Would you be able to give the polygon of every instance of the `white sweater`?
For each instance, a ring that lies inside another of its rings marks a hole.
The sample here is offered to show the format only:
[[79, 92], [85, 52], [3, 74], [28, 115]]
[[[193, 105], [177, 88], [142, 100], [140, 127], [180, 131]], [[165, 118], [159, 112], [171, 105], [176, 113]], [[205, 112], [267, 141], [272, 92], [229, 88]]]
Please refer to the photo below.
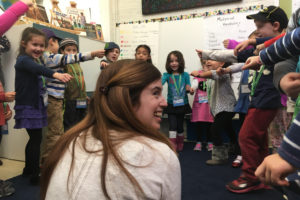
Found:
[[[132, 140], [125, 141], [119, 148], [119, 151], [123, 160], [130, 164], [124, 164], [126, 168], [137, 180], [146, 195], [144, 199], [163, 200], [177, 200], [181, 199], [181, 173], [179, 161], [175, 153], [166, 145], [148, 138], [142, 136]], [[67, 184], [71, 160], [71, 146], [63, 156], [55, 169], [50, 181], [46, 196], [46, 200], [64, 200], [68, 199], [77, 200], [96, 200], [105, 199], [101, 186], [100, 172], [101, 170], [102, 157], [101, 153], [95, 153], [91, 154], [86, 152], [83, 148], [81, 139], [77, 141], [75, 149], [75, 160], [73, 172], [70, 176], [69, 183], [69, 190], [68, 192]], [[114, 200], [121, 200], [128, 199], [132, 200], [143, 199], [137, 195], [129, 180], [113, 162], [109, 159], [106, 174], [106, 185], [109, 196]], [[96, 150], [102, 148], [102, 143], [89, 134], [86, 147], [90, 150]]]

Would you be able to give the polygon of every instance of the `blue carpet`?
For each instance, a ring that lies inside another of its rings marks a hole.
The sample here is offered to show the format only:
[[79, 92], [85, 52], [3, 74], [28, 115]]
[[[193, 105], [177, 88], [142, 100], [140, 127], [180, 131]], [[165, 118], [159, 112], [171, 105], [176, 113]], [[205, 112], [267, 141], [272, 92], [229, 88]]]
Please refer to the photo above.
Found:
[[205, 163], [206, 160], [210, 159], [211, 153], [209, 153], [205, 150], [198, 152], [193, 151], [194, 143], [185, 143], [184, 151], [179, 154], [182, 172], [182, 199], [185, 200], [249, 200], [282, 200], [282, 196], [281, 193], [275, 190], [262, 190], [249, 193], [245, 194], [235, 194], [230, 192], [225, 188], [225, 184], [239, 177], [240, 173], [240, 169], [236, 169], [231, 167], [231, 161], [227, 165], [219, 166], [207, 166]]
[[[210, 154], [205, 150], [198, 152], [194, 152], [193, 149], [194, 143], [185, 143], [184, 151], [179, 154], [179, 158], [181, 163], [182, 175], [182, 199], [185, 200], [256, 200], [282, 200], [282, 196], [281, 193], [275, 190], [262, 190], [245, 194], [235, 194], [226, 190], [225, 185], [228, 182], [238, 177], [240, 173], [240, 169], [235, 169], [230, 166], [231, 162], [223, 166], [206, 166], [205, 161], [210, 158]], [[19, 176], [9, 180], [13, 182], [16, 192], [11, 197], [0, 198], [4, 200], [39, 200], [39, 186], [29, 186], [29, 179]]]

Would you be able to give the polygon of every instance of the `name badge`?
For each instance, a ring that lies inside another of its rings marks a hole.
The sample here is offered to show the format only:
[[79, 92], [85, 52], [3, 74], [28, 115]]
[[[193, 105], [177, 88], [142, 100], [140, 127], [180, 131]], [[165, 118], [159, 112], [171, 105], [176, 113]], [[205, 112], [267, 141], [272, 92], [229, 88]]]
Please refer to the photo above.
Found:
[[199, 95], [198, 98], [198, 102], [201, 103], [208, 103], [208, 98], [206, 94], [205, 96], [203, 95], [204, 96]]
[[174, 107], [183, 106], [184, 104], [184, 99], [182, 98], [175, 98], [173, 101], [173, 105]]
[[87, 104], [86, 100], [76, 100], [76, 108], [81, 108], [82, 109], [87, 108]]
[[44, 106], [47, 106], [48, 104], [48, 93], [46, 90], [44, 94], [42, 94], [42, 95]]
[[241, 93], [246, 94], [250, 93], [251, 92], [249, 88], [248, 84], [245, 84], [241, 85]]

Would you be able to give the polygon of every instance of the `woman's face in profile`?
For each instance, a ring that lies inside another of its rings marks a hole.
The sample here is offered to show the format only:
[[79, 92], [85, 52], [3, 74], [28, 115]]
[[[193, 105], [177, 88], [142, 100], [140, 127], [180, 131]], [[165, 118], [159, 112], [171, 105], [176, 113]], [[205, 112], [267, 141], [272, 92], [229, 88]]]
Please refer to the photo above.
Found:
[[144, 124], [158, 130], [160, 129], [160, 124], [163, 111], [163, 108], [167, 106], [167, 103], [165, 99], [162, 95], [162, 90], [163, 88], [161, 83], [161, 79], [158, 79], [150, 84], [146, 87], [144, 89], [141, 93], [139, 101], [140, 103], [138, 106], [134, 107], [135, 113], [137, 118]]

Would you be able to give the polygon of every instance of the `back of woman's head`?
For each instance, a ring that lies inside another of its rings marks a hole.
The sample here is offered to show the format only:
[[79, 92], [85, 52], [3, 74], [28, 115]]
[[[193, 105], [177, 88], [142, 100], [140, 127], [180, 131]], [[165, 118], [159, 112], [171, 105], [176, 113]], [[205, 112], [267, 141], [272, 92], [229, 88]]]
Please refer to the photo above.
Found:
[[[44, 199], [46, 194], [48, 185], [52, 174], [58, 162], [72, 142], [73, 148], [72, 166], [76, 160], [74, 155], [76, 138], [82, 133], [86, 141], [87, 131], [90, 129], [93, 136], [102, 143], [102, 149], [98, 150], [103, 152], [101, 171], [101, 183], [102, 189], [106, 197], [109, 198], [106, 188], [105, 178], [107, 165], [109, 157], [115, 160], [121, 171], [125, 173], [133, 185], [143, 194], [143, 192], [139, 184], [123, 165], [123, 161], [116, 148], [121, 143], [131, 138], [138, 136], [143, 136], [165, 143], [172, 149], [171, 145], [167, 138], [157, 130], [155, 130], [151, 127], [144, 124], [137, 118], [134, 111], [134, 107], [139, 105], [140, 96], [143, 89], [153, 82], [161, 78], [161, 74], [157, 68], [151, 64], [143, 61], [133, 60], [122, 60], [111, 64], [102, 71], [97, 81], [95, 91], [89, 105], [87, 116], [79, 123], [64, 134], [57, 143], [54, 149], [47, 159], [45, 164], [43, 165], [41, 197]], [[117, 131], [117, 136], [111, 136], [111, 130]], [[85, 145], [84, 150], [89, 153], [96, 153], [90, 151]]]
[[40, 36], [44, 37], [45, 43], [45, 48], [47, 45], [46, 38], [45, 34], [41, 31], [35, 28], [31, 27], [28, 27], [24, 29], [21, 36], [20, 44], [19, 49], [19, 54], [17, 55], [24, 55], [25, 53], [25, 48], [28, 42], [31, 41], [34, 36]]

